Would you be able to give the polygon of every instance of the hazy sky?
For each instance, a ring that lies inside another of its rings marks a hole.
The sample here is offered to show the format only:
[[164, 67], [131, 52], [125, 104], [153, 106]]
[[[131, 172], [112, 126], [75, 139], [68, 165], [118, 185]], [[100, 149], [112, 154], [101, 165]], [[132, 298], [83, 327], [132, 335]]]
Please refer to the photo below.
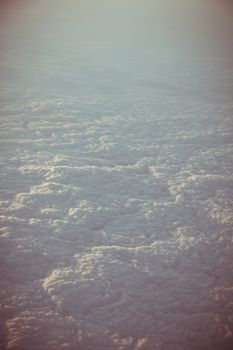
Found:
[[[154, 74], [164, 74], [164, 82], [171, 75], [176, 72], [182, 73], [183, 65], [190, 65], [193, 72], [197, 69], [196, 77], [200, 72], [199, 63], [203, 60], [208, 63], [209, 70], [217, 71], [216, 61], [230, 61], [230, 56], [224, 52], [231, 49], [230, 40], [227, 34], [227, 23], [213, 5], [210, 7], [210, 1], [205, 2], [188, 0], [165, 1], [157, 0], [134, 1], [130, 0], [122, 1], [108, 0], [69, 0], [65, 2], [60, 0], [28, 1], [15, 1], [2, 12], [1, 33], [2, 62], [9, 60], [8, 54], [12, 47], [14, 59], [21, 65], [19, 69], [22, 80], [28, 62], [31, 70], [30, 79], [34, 79], [35, 88], [39, 82], [39, 89], [46, 89], [46, 82], [43, 86], [41, 79], [45, 77], [51, 66], [61, 64], [57, 72], [58, 77], [62, 75], [63, 69], [70, 70], [70, 74], [77, 74], [89, 76], [93, 71], [92, 82], [97, 83], [102, 78], [102, 72], [107, 77], [112, 74], [118, 82], [133, 79], [148, 79], [155, 84]], [[220, 66], [220, 76], [224, 71], [224, 67]], [[10, 74], [9, 79], [18, 77]], [[211, 72], [206, 79], [212, 79]]]

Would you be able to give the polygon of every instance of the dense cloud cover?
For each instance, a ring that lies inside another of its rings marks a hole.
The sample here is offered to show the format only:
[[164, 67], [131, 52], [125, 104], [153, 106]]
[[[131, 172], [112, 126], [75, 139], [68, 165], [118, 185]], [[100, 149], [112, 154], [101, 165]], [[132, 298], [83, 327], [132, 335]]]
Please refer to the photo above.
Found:
[[[48, 0], [37, 4], [22, 3], [17, 9], [8, 11], [1, 23], [0, 70], [1, 129], [0, 134], [1, 207], [0, 264], [1, 322], [0, 349], [23, 350], [30, 349], [47, 350], [231, 350], [233, 342], [233, 262], [232, 258], [233, 190], [232, 69], [229, 56], [224, 54], [223, 47], [227, 50], [226, 40], [216, 43], [210, 35], [212, 13], [188, 0], [189, 8], [180, 0], [173, 6], [156, 1], [121, 1], [69, 1], [65, 4]], [[222, 26], [219, 35], [225, 30]]]

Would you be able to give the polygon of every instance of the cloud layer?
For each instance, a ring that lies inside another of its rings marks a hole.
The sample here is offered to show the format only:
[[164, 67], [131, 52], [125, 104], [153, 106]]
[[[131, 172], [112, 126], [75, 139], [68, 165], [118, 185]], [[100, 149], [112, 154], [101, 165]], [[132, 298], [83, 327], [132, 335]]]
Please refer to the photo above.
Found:
[[[95, 27], [109, 6], [104, 1], [97, 12], [80, 2], [80, 11], [88, 23], [75, 21], [82, 15], [58, 10], [53, 18], [49, 1], [47, 14], [43, 18], [44, 8], [25, 7], [19, 31], [7, 33], [8, 42], [2, 41], [0, 73], [4, 83], [0, 87], [1, 109], [1, 128], [0, 132], [1, 152], [1, 206], [0, 265], [1, 317], [0, 348], [15, 350], [37, 349], [102, 350], [207, 350], [231, 349], [233, 340], [232, 309], [233, 292], [232, 273], [233, 175], [232, 110], [230, 74], [218, 65], [205, 50], [195, 56], [190, 48], [190, 41], [182, 37], [182, 43], [187, 49], [181, 52], [180, 40], [175, 41], [173, 54], [168, 56], [171, 48], [165, 29], [160, 35], [153, 28], [150, 38], [140, 29], [144, 42], [140, 50], [136, 41], [129, 46], [131, 35], [129, 30], [124, 43], [119, 44], [121, 38], [113, 21], [110, 36], [102, 36], [102, 26], [97, 34], [89, 33], [88, 26], [96, 13]], [[142, 18], [148, 12], [149, 1], [141, 16], [142, 5], [133, 6], [127, 2], [126, 10], [135, 9], [130, 18]], [[24, 36], [25, 22], [34, 19], [33, 31]], [[67, 35], [77, 28], [77, 39]], [[61, 32], [55, 32], [62, 15]], [[114, 33], [118, 39], [115, 43], [108, 40]], [[154, 44], [153, 33], [161, 37], [157, 37]], [[210, 84], [216, 79], [218, 86]]]

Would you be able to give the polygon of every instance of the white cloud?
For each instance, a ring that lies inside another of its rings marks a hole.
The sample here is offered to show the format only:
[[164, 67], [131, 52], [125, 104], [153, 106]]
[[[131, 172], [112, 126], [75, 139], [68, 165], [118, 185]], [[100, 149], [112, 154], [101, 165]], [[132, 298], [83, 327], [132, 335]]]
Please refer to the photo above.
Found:
[[[0, 302], [1, 335], [0, 348], [23, 350], [30, 348], [37, 350], [140, 350], [231, 349], [233, 329], [232, 324], [232, 204], [232, 173], [233, 169], [231, 76], [214, 61], [224, 59], [202, 49], [202, 42], [189, 40], [191, 22], [197, 20], [192, 11], [192, 21], [187, 21], [188, 15], [179, 17], [177, 22], [169, 21], [170, 9], [156, 11], [155, 2], [115, 1], [116, 6], [109, 5], [111, 1], [100, 0], [96, 9], [87, 1], [80, 1], [67, 5], [39, 2], [25, 9], [22, 1], [22, 24], [13, 26], [0, 45], [1, 106], [0, 151], [1, 204], [0, 254]], [[119, 18], [131, 18], [130, 22], [124, 21], [125, 26], [119, 25]], [[188, 26], [186, 32], [177, 31], [179, 26]], [[27, 23], [32, 30], [24, 31]], [[107, 13], [102, 18], [100, 8]], [[108, 31], [103, 28], [108, 21]]]

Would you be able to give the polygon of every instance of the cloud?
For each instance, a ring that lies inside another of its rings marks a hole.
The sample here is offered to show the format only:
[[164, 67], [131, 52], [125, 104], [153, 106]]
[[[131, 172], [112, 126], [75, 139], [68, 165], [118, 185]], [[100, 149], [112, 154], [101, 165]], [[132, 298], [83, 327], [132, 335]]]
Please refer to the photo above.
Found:
[[[61, 2], [57, 11], [51, 2], [22, 11], [22, 23], [34, 22], [41, 28], [38, 32], [20, 29], [16, 34], [13, 26], [0, 52], [1, 63], [0, 74], [4, 79], [0, 91], [1, 106], [0, 151], [1, 204], [0, 253], [0, 316], [1, 322], [0, 347], [4, 349], [68, 350], [144, 350], [231, 349], [233, 336], [232, 319], [232, 197], [233, 150], [232, 143], [232, 107], [230, 73], [222, 68], [220, 73], [216, 61], [223, 59], [222, 54], [199, 53], [200, 45], [184, 41], [184, 54], [179, 45], [181, 38], [175, 28], [169, 37], [175, 40], [159, 42], [158, 22], [147, 36], [135, 18], [152, 19], [155, 4], [126, 2], [117, 5], [114, 21], [104, 35], [102, 26], [96, 34], [91, 26], [108, 22], [110, 17], [101, 22], [101, 9], [109, 9], [109, 2], [100, 1], [97, 13], [88, 2], [80, 2], [80, 12], [76, 12], [67, 5], [63, 13]], [[125, 20], [129, 14], [135, 20], [120, 27], [116, 20], [121, 12]], [[185, 10], [183, 6], [178, 18], [189, 32], [188, 16], [179, 16]], [[134, 27], [140, 37], [128, 41]], [[126, 38], [119, 37], [113, 38], [124, 31]], [[161, 26], [161, 34], [169, 30]]]

